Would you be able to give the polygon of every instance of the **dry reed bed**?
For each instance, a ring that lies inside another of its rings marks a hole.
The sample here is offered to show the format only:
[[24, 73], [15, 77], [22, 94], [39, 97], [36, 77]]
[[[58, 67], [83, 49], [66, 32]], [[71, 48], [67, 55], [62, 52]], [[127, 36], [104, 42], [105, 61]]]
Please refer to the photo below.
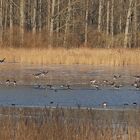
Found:
[[140, 50], [138, 49], [100, 49], [80, 48], [66, 49], [62, 48], [42, 49], [33, 48], [29, 49], [25, 48], [18, 49], [6, 48], [1, 48], [0, 54], [0, 58], [6, 57], [7, 60], [5, 61], [12, 62], [18, 62], [22, 64], [35, 64], [39, 65], [56, 64], [86, 64], [99, 65], [116, 66], [135, 65], [139, 65], [140, 63]]
[[128, 110], [117, 111], [109, 110], [98, 110], [84, 109], [86, 110], [80, 109], [69, 109], [55, 108], [57, 109], [45, 108], [40, 109], [38, 108], [18, 108], [12, 107], [14, 108], [10, 108], [0, 107], [0, 113], [5, 115], [0, 115], [0, 139], [4, 140], [8, 140], [12, 139], [17, 140], [114, 140], [112, 139], [119, 140], [140, 140], [140, 119], [139, 117], [140, 113], [140, 109]]

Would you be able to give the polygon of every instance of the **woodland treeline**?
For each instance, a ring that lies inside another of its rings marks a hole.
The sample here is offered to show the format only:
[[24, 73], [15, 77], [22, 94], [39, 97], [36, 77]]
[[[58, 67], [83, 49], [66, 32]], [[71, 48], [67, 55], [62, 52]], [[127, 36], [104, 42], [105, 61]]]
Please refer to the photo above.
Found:
[[62, 47], [62, 46], [67, 48], [84, 46], [105, 48], [116, 47], [130, 48], [139, 47], [140, 43], [139, 35], [140, 29], [140, 0], [0, 0], [0, 45], [6, 47], [4, 46], [15, 47]]

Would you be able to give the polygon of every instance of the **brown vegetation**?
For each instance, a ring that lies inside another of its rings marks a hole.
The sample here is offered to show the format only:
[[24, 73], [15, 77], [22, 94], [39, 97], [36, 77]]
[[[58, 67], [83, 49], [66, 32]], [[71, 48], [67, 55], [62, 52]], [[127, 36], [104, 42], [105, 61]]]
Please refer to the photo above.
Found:
[[46, 139], [47, 140], [113, 140], [111, 139], [120, 140], [140, 140], [140, 118], [139, 120], [140, 111], [139, 109], [121, 110], [108, 110], [76, 109], [66, 109], [58, 108], [54, 109], [50, 108], [31, 108], [33, 109], [27, 108], [17, 108], [1, 107], [0, 110], [1, 115], [0, 118], [0, 139], [5, 140], [15, 139], [16, 140], [42, 140]]
[[86, 64], [99, 65], [116, 66], [135, 65], [139, 65], [140, 63], [140, 50], [138, 49], [132, 49], [134, 50], [126, 49], [101, 49], [81, 48], [72, 48], [74, 49], [56, 48], [41, 49], [37, 48], [27, 49], [22, 48], [18, 49], [8, 48], [9, 49], [1, 48], [0, 55], [1, 59], [6, 57], [6, 62], [18, 62], [22, 64], [35, 64], [39, 65], [56, 64]]

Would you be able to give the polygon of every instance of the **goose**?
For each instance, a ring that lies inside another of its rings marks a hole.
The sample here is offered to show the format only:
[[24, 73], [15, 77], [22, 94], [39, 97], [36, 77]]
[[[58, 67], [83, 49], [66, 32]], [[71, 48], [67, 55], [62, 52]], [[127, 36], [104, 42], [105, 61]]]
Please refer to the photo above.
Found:
[[41, 76], [46, 76], [48, 73], [48, 71], [42, 71], [40, 75]]
[[48, 71], [44, 71], [37, 73], [33, 74], [35, 78], [39, 78], [41, 75], [43, 77], [47, 75], [48, 73]]
[[45, 85], [51, 89], [52, 87], [52, 85], [50, 84]]
[[71, 85], [61, 85], [60, 87], [64, 89], [71, 89], [70, 86]]
[[12, 81], [14, 82], [11, 82], [15, 87], [17, 84], [16, 80]]
[[53, 104], [55, 102], [51, 101], [50, 100], [50, 104]]
[[2, 58], [4, 59], [0, 60], [0, 63], [3, 63], [4, 62], [6, 58]]
[[122, 104], [125, 106], [126, 106], [130, 105], [127, 103]]
[[98, 90], [100, 89], [98, 85], [94, 85], [95, 89]]
[[102, 105], [103, 108], [106, 108], [107, 106], [107, 102], [103, 102]]
[[10, 84], [10, 80], [8, 80], [10, 79], [6, 80], [5, 84], [6, 82], [6, 85], [8, 85]]
[[137, 106], [137, 103], [135, 102], [132, 103], [134, 104], [132, 105]]
[[122, 86], [114, 84], [113, 86], [114, 88], [118, 89]]
[[140, 89], [140, 83], [135, 81], [135, 82], [136, 83], [132, 84], [136, 89]]
[[90, 80], [90, 84], [93, 85], [97, 82], [96, 81], [94, 78], [94, 80]]
[[9, 85], [13, 86], [11, 85], [16, 86], [17, 84], [16, 80], [12, 81], [11, 82], [8, 78], [8, 81], [7, 79], [5, 83], [7, 83], [5, 84], [9, 86]]
[[140, 75], [136, 75], [134, 76], [136, 79], [136, 81], [140, 81]]
[[103, 80], [103, 83], [109, 83], [109, 81], [107, 80]]
[[40, 85], [37, 85], [33, 88], [38, 89], [45, 89], [47, 88], [43, 86], [39, 84]]
[[40, 78], [38, 77], [42, 74], [40, 73], [42, 72], [33, 74], [35, 78]]
[[118, 74], [113, 76], [113, 80], [115, 80], [121, 77], [121, 76], [122, 75]]

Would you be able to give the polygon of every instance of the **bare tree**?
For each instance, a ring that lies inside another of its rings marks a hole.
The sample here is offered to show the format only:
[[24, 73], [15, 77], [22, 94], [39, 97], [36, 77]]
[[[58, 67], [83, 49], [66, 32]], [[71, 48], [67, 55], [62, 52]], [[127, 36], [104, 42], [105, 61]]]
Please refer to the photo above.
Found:
[[69, 31], [69, 25], [71, 14], [71, 0], [68, 0], [68, 11], [66, 15], [66, 19], [65, 28], [64, 43], [64, 47], [66, 47], [67, 35], [68, 37]]
[[33, 11], [32, 24], [32, 31], [35, 36], [36, 30], [36, 16], [37, 6], [37, 2], [38, 1], [34, 0], [33, 7]]
[[137, 32], [138, 28], [137, 15], [137, 3], [138, 5], [137, 0], [135, 0], [134, 5], [134, 47], [137, 47], [137, 36], [138, 30]]
[[50, 39], [49, 37], [50, 40], [49, 47], [52, 47], [53, 39], [53, 34], [54, 22], [54, 18], [55, 4], [55, 0], [52, 0], [51, 12], [51, 16], [50, 27]]
[[47, 17], [46, 21], [47, 25], [47, 31], [50, 32], [50, 22], [51, 14], [50, 16], [51, 12], [50, 11], [51, 7], [50, 9], [51, 4], [50, 0], [48, 0], [47, 3]]
[[7, 26], [8, 13], [8, 0], [5, 0], [4, 5], [5, 3], [4, 14], [4, 30], [6, 30]]
[[129, 17], [131, 17], [132, 9], [132, 4], [133, 0], [129, 0], [129, 8], [128, 9], [126, 22], [125, 31], [124, 44], [124, 48], [127, 48], [128, 42], [129, 28], [129, 26], [131, 18]]
[[85, 38], [84, 45], [87, 46], [88, 38], [88, 19], [89, 5], [89, 0], [86, 0], [86, 6], [85, 19]]
[[[58, 15], [57, 18], [57, 31], [56, 29], [57, 35], [57, 39], [59, 35], [59, 28], [60, 22], [59, 24], [60, 20], [60, 15]], [[59, 13], [60, 9], [60, 0], [58, 0], [57, 3], [57, 13]]]
[[111, 8], [111, 32], [112, 38], [113, 40], [114, 32], [114, 0], [112, 0], [112, 1], [111, 5], [112, 3]]
[[119, 22], [119, 31], [121, 34], [122, 30], [122, 10], [123, 0], [120, 0], [120, 9]]
[[110, 6], [110, 1], [108, 0], [107, 3], [107, 22], [106, 26], [107, 24], [106, 29], [106, 34], [109, 35], [109, 18]]
[[101, 25], [102, 13], [102, 2], [104, 1], [100, 0], [99, 1], [99, 9], [98, 22], [98, 29], [99, 33], [101, 30]]
[[13, 5], [12, 0], [10, 0], [10, 48], [12, 46], [13, 36]]
[[23, 46], [24, 36], [24, 0], [20, 0], [20, 47]]
[[2, 44], [2, 40], [3, 28], [3, 23], [2, 25], [3, 18], [2, 11], [3, 1], [1, 0], [0, 3], [0, 46]]
[[40, 9], [42, 9], [41, 5], [42, 7], [42, 0], [39, 0], [39, 30], [41, 33], [42, 25], [42, 10]]

